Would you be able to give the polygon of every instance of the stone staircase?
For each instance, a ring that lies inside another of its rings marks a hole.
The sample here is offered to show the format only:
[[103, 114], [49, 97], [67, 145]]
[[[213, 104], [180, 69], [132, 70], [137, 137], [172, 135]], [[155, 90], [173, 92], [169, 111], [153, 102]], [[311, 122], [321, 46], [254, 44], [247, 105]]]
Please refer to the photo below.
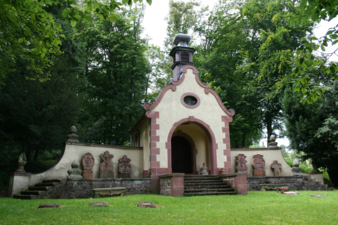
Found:
[[45, 180], [41, 183], [38, 183], [33, 186], [29, 186], [28, 190], [23, 191], [22, 190], [20, 194], [17, 194], [13, 195], [13, 198], [22, 199], [35, 199], [48, 198], [48, 192], [56, 186], [61, 184], [61, 180], [57, 179], [51, 179], [49, 180]]
[[237, 191], [233, 188], [231, 186], [226, 180], [224, 183], [223, 178], [222, 178], [218, 176], [208, 175], [204, 176], [198, 175], [186, 175], [184, 178], [184, 196], [193, 196], [214, 195], [236, 195]]

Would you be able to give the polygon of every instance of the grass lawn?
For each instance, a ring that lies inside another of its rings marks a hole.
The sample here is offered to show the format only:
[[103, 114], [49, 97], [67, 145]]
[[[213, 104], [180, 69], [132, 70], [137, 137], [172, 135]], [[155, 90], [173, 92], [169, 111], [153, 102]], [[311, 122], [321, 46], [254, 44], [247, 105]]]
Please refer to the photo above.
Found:
[[[182, 197], [172, 197], [156, 195], [131, 195], [122, 197], [118, 197], [95, 199], [69, 199], [22, 200], [7, 198], [0, 198], [0, 224], [214, 224], [304, 224], [308, 225], [319, 224], [338, 224], [338, 191], [300, 191], [298, 195], [284, 195], [273, 192], [268, 192], [250, 191], [248, 195], [224, 196]], [[139, 201], [151, 201], [161, 207], [155, 208], [141, 208], [136, 206]], [[37, 209], [38, 204], [47, 202], [56, 203], [60, 203], [61, 208], [49, 208]], [[89, 202], [94, 202], [96, 201], [107, 201], [110, 207], [89, 207]], [[322, 194], [327, 197], [310, 197], [311, 194]]]

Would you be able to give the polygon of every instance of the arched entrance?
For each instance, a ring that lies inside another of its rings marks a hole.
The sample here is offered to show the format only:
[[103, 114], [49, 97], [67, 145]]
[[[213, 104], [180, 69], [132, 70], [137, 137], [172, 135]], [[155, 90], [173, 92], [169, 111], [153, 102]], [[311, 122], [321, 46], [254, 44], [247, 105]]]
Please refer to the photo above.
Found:
[[[208, 149], [209, 150], [205, 151], [208, 155], [200, 162], [209, 162], [209, 166], [208, 167], [210, 170], [210, 174], [217, 174], [218, 170], [216, 164], [216, 151], [218, 147], [217, 143], [216, 143], [214, 134], [210, 128], [210, 126], [201, 120], [197, 119], [192, 116], [188, 117], [179, 121], [174, 124], [169, 132], [166, 147], [168, 151], [168, 167], [169, 171], [174, 173], [174, 171], [172, 167], [172, 150], [173, 152], [172, 138], [178, 135], [174, 135], [174, 133], [177, 128], [182, 125], [186, 126], [187, 125], [192, 124], [196, 125], [205, 133], [207, 140], [205, 143], [208, 144]], [[197, 169], [202, 165], [196, 165], [196, 160], [195, 161], [193, 167], [196, 167], [193, 169], [193, 173], [197, 174]], [[194, 149], [195, 153], [193, 153], [195, 157], [191, 157], [193, 160], [196, 159], [196, 154], [196, 149]]]
[[172, 149], [172, 156], [171, 154], [172, 162], [172, 172], [175, 173], [179, 173], [192, 174], [193, 172], [193, 161], [192, 146], [190, 146], [189, 142], [184, 137], [180, 136], [175, 136], [171, 138]]

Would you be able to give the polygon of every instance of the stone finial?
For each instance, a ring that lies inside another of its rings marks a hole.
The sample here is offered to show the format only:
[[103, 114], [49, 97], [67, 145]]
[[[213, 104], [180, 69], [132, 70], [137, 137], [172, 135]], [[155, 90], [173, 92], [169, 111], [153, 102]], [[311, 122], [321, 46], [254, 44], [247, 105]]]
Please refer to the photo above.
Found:
[[82, 170], [79, 168], [80, 166], [78, 162], [79, 161], [74, 160], [71, 165], [72, 169], [68, 170], [68, 175], [69, 173], [68, 179], [73, 180], [81, 180], [83, 178], [81, 174], [82, 174]]
[[268, 144], [268, 148], [275, 149], [280, 148], [276, 145], [279, 143], [275, 142], [276, 138], [276, 136], [274, 134], [270, 136], [270, 142]]
[[177, 46], [182, 46], [187, 47], [191, 39], [191, 36], [187, 34], [179, 33], [180, 34], [176, 34], [174, 38], [173, 44]]
[[26, 166], [27, 160], [25, 153], [21, 153], [18, 160], [18, 166], [19, 166], [17, 170], [15, 171], [18, 172], [26, 172], [24, 169], [25, 164]]
[[246, 158], [247, 157], [243, 154], [240, 154], [235, 157], [236, 159], [236, 172], [239, 173], [247, 173]]
[[111, 161], [114, 156], [113, 154], [109, 154], [109, 151], [105, 151], [104, 154], [101, 154], [100, 157], [102, 159], [102, 163], [100, 165], [100, 171], [99, 178], [114, 178], [114, 174], [113, 167]]
[[88, 152], [89, 153], [84, 154], [81, 160], [83, 168], [83, 178], [88, 179], [92, 179], [93, 177], [93, 171], [92, 169], [94, 165], [95, 161], [95, 160], [92, 154]]
[[253, 156], [252, 165], [254, 169], [253, 172], [253, 176], [265, 176], [265, 160], [263, 159], [263, 155], [258, 154]]
[[298, 167], [299, 167], [299, 162], [296, 157], [293, 162], [293, 166]]
[[130, 161], [132, 160], [130, 159], [125, 155], [117, 161], [119, 161], [119, 167], [118, 165], [119, 169], [118, 170], [119, 178], [130, 178], [131, 168]]
[[303, 176], [302, 171], [302, 170], [299, 166], [299, 161], [295, 158], [293, 162], [292, 172], [292, 176]]
[[71, 134], [68, 135], [68, 139], [67, 142], [74, 143], [79, 143], [79, 136], [75, 133], [77, 133], [77, 130], [75, 126], [72, 126], [70, 129]]
[[274, 172], [274, 176], [281, 176], [281, 171], [280, 171], [282, 167], [281, 163], [277, 163], [279, 162], [276, 160], [275, 159], [271, 165], [271, 170], [272, 168]]
[[208, 170], [208, 169], [205, 164], [204, 162], [202, 166], [200, 169], [200, 175], [209, 175]]

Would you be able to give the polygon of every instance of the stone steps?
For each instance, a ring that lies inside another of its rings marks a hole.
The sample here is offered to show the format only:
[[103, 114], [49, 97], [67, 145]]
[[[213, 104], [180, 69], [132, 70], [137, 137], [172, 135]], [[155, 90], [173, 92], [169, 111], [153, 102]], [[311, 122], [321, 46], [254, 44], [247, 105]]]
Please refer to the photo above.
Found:
[[237, 194], [237, 191], [234, 190], [228, 182], [224, 182], [223, 179], [217, 176], [198, 176], [194, 175], [196, 176], [185, 176], [184, 179], [184, 196], [192, 196], [213, 195], [229, 195]]
[[36, 195], [26, 195], [17, 194], [13, 195], [13, 198], [18, 199], [40, 199], [40, 197]]
[[28, 190], [30, 190], [35, 191], [33, 190], [38, 191], [45, 191], [49, 189], [49, 188], [53, 188], [53, 186], [29, 186]]
[[220, 179], [216, 180], [211, 180], [207, 179], [209, 180], [185, 180], [185, 182], [190, 183], [218, 183], [222, 182]]
[[25, 190], [27, 191], [21, 191], [21, 195], [39, 195], [44, 194], [44, 191], [35, 191], [27, 190], [29, 191]]
[[235, 195], [239, 194], [235, 191], [231, 191], [233, 192], [227, 191], [229, 192], [211, 192], [195, 193], [185, 193], [184, 196], [196, 196], [211, 195]]
[[44, 182], [40, 183], [34, 185], [36, 186], [54, 186], [58, 184], [60, 182]]
[[196, 189], [184, 189], [190, 192], [206, 192], [210, 191], [215, 192], [221, 192], [232, 191], [235, 189], [231, 188], [219, 188], [215, 189], [201, 188], [201, 189], [200, 188]]
[[42, 183], [60, 183], [61, 181], [61, 179], [45, 179], [45, 181], [44, 179]]
[[202, 184], [185, 184], [185, 187], [189, 188], [192, 187], [201, 187], [201, 188], [205, 187], [212, 188], [227, 187], [232, 187], [226, 183], [222, 183], [220, 184], [216, 184], [218, 185], [212, 184], [208, 185]]
[[48, 180], [43, 180], [43, 182], [35, 184], [34, 186], [30, 186], [29, 185], [28, 190], [23, 191], [22, 190], [20, 194], [17, 194], [13, 195], [13, 198], [20, 199], [35, 199], [46, 198], [47, 192], [50, 189], [54, 188], [56, 185], [61, 183], [61, 180], [57, 179], [52, 179]]

